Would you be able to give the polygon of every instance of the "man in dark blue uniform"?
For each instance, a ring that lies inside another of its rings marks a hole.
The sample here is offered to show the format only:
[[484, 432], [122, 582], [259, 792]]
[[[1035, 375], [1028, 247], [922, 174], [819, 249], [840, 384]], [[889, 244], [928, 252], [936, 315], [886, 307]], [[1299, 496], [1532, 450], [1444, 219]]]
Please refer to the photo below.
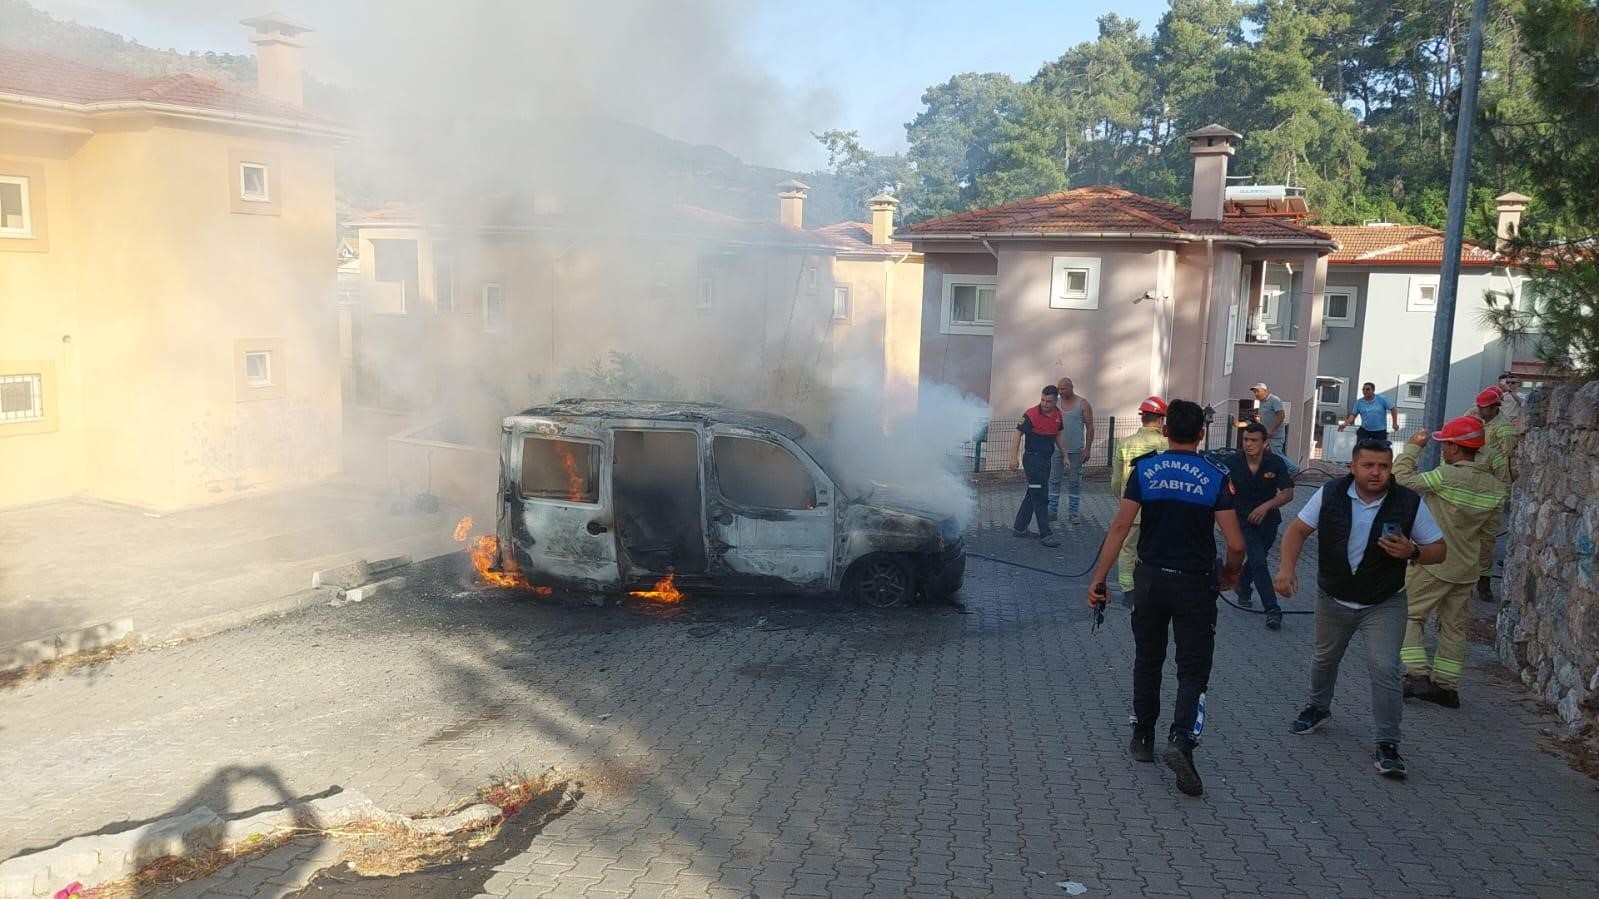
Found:
[[1250, 422], [1240, 431], [1240, 449], [1226, 458], [1225, 462], [1230, 480], [1235, 490], [1235, 512], [1239, 519], [1247, 550], [1245, 567], [1236, 591], [1239, 605], [1247, 608], [1252, 605], [1251, 588], [1258, 590], [1266, 615], [1265, 626], [1273, 631], [1282, 627], [1282, 612], [1276, 597], [1267, 555], [1276, 539], [1281, 520], [1279, 509], [1294, 499], [1294, 484], [1285, 460], [1267, 447], [1269, 434], [1259, 422]]
[[[1136, 516], [1141, 516], [1132, 619], [1135, 647], [1133, 680], [1134, 732], [1128, 751], [1136, 761], [1152, 762], [1154, 733], [1160, 710], [1160, 686], [1169, 630], [1175, 640], [1178, 688], [1164, 761], [1174, 772], [1179, 790], [1187, 795], [1202, 796], [1203, 786], [1192, 760], [1200, 697], [1207, 687], [1213, 657], [1217, 591], [1235, 586], [1244, 558], [1245, 544], [1233, 506], [1233, 488], [1225, 472], [1196, 453], [1204, 424], [1204, 410], [1193, 401], [1171, 401], [1164, 426], [1170, 449], [1136, 458], [1117, 515], [1111, 524], [1090, 582], [1089, 605], [1096, 608], [1109, 597], [1105, 581]], [[1221, 572], [1216, 572], [1214, 530], [1220, 527], [1228, 550]]]
[[[1021, 467], [1026, 475], [1027, 489], [1013, 525], [1013, 531], [1019, 538], [1028, 536], [1028, 522], [1036, 516], [1042, 545], [1053, 548], [1060, 545], [1059, 539], [1053, 536], [1048, 509], [1047, 487], [1053, 454], [1057, 449], [1066, 460], [1066, 446], [1063, 429], [1063, 416], [1058, 406], [1059, 389], [1053, 383], [1043, 388], [1039, 404], [1026, 410], [1016, 426], [1021, 438], [1016, 442], [1011, 468]], [[1070, 469], [1069, 460], [1064, 463]]]

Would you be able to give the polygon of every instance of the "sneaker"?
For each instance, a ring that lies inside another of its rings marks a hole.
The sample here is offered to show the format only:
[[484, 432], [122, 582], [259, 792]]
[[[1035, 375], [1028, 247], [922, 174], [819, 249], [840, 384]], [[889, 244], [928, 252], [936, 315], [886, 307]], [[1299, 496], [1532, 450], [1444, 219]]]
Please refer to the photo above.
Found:
[[1379, 773], [1386, 777], [1401, 779], [1407, 777], [1407, 766], [1399, 754], [1397, 744], [1392, 742], [1383, 742], [1378, 744], [1375, 754], [1375, 766]]
[[1128, 748], [1129, 754], [1134, 761], [1146, 763], [1154, 762], [1153, 743], [1154, 739], [1152, 730], [1146, 731], [1135, 727], [1133, 735]]
[[1031, 536], [1030, 532], [1024, 529], [1013, 529], [1013, 534], [1015, 537], [1025, 539]]
[[1291, 732], [1296, 735], [1306, 735], [1314, 732], [1324, 725], [1331, 717], [1330, 712], [1308, 705], [1296, 720], [1291, 723]]
[[1069, 522], [1074, 525], [1083, 523], [1085, 518], [1078, 512], [1072, 512], [1069, 516]]
[[1248, 609], [1253, 608], [1253, 599], [1251, 595], [1237, 592], [1236, 596], [1238, 605], [1243, 608]]
[[1193, 765], [1192, 754], [1193, 745], [1190, 740], [1178, 736], [1172, 738], [1162, 756], [1162, 760], [1175, 775], [1177, 788], [1187, 796], [1203, 796], [1203, 787], [1201, 779]]
[[1275, 631], [1280, 630], [1282, 626], [1282, 612], [1275, 610], [1267, 613], [1265, 624], [1266, 628]]
[[1061, 546], [1061, 542], [1058, 538], [1052, 535], [1041, 537], [1041, 543], [1043, 546], [1052, 548]]

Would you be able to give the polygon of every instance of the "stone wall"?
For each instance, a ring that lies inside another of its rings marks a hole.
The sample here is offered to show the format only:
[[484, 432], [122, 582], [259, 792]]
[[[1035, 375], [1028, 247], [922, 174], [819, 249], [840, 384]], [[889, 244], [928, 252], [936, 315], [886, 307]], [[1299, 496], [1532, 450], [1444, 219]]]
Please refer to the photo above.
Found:
[[1599, 380], [1580, 388], [1560, 387], [1532, 392], [1528, 405], [1528, 427], [1516, 451], [1519, 475], [1511, 494], [1503, 588], [1504, 605], [1497, 620], [1497, 653], [1503, 663], [1519, 674], [1526, 686], [1555, 707], [1571, 733], [1593, 732], [1599, 721], [1599, 584], [1595, 577], [1595, 535], [1599, 530]]

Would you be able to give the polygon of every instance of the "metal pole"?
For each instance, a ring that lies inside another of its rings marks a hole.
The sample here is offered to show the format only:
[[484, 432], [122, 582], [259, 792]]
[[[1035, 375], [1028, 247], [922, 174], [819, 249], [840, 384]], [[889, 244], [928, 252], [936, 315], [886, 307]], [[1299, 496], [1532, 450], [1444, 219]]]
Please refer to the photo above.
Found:
[[[1453, 161], [1438, 302], [1435, 314], [1424, 423], [1429, 432], [1441, 428], [1447, 413], [1448, 378], [1452, 352], [1452, 338], [1457, 302], [1459, 274], [1481, 60], [1487, 0], [1473, 0], [1465, 68], [1461, 89]], [[1439, 449], [1430, 441], [1423, 451], [1421, 467], [1427, 469], [1437, 465]]]
[[1116, 427], [1116, 418], [1112, 416], [1108, 419], [1106, 452], [1107, 458], [1107, 466], [1114, 469], [1115, 463]]

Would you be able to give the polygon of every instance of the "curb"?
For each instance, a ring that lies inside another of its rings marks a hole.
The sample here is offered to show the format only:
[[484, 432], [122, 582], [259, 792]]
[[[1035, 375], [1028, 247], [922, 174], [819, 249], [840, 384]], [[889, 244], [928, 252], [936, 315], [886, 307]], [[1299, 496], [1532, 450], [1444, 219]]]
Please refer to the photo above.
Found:
[[266, 836], [283, 829], [306, 827], [329, 829], [367, 822], [397, 826], [418, 834], [447, 835], [466, 829], [486, 826], [503, 817], [499, 807], [479, 803], [447, 817], [419, 820], [382, 809], [362, 793], [353, 790], [236, 819], [224, 819], [205, 806], [121, 832], [75, 837], [49, 849], [0, 862], [0, 899], [25, 899], [53, 894], [59, 888], [75, 881], [95, 886], [135, 875], [141, 867], [162, 857], [202, 855], [227, 845], [248, 841], [252, 835]]
[[132, 618], [118, 618], [110, 621], [74, 627], [46, 637], [25, 641], [6, 647], [0, 647], [0, 672], [10, 671], [88, 651], [99, 649], [127, 638], [134, 631]]

